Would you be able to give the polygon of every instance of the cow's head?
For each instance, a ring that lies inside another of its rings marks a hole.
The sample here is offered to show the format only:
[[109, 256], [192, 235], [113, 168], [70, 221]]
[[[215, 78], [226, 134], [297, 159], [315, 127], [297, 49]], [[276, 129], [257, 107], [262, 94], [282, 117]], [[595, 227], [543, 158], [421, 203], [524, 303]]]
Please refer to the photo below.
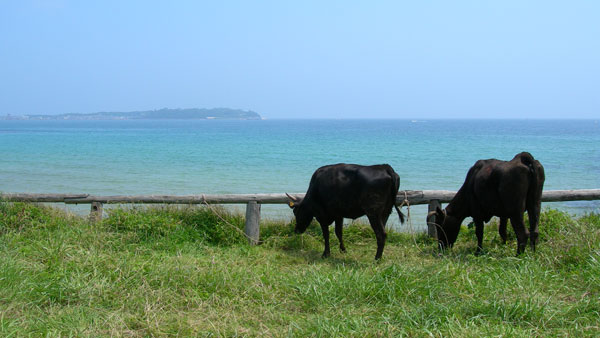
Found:
[[313, 219], [313, 215], [309, 207], [305, 204], [303, 199], [299, 199], [290, 195], [286, 193], [289, 199], [288, 206], [292, 209], [296, 219], [296, 225], [294, 231], [299, 234], [305, 232], [308, 227]]
[[456, 240], [458, 234], [460, 229], [460, 225], [462, 220], [448, 213], [446, 208], [443, 210], [438, 206], [435, 211], [431, 213], [435, 215], [435, 221], [439, 248], [443, 250], [447, 248], [451, 248]]

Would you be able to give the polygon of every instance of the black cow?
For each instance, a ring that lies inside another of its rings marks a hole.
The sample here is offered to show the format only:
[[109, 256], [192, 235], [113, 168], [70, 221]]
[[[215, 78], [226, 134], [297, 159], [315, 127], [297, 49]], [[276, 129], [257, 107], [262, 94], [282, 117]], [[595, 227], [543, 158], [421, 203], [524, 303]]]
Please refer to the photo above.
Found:
[[400, 221], [404, 223], [404, 216], [396, 205], [396, 197], [401, 179], [389, 164], [368, 166], [344, 163], [319, 167], [312, 176], [306, 195], [301, 201], [289, 195], [290, 201], [289, 205], [293, 210], [296, 220], [295, 233], [303, 233], [315, 217], [321, 226], [325, 244], [323, 258], [330, 256], [329, 235], [329, 225], [335, 221], [335, 232], [340, 244], [340, 250], [345, 253], [345, 248], [342, 237], [343, 225], [343, 218], [355, 219], [362, 216], [367, 215], [371, 226], [375, 233], [377, 241], [377, 251], [375, 259], [381, 259], [387, 235], [385, 231], [385, 225], [394, 205], [399, 215]]
[[[430, 214], [434, 214], [438, 232], [438, 240], [440, 248], [452, 247], [458, 235], [462, 221], [467, 217], [472, 217], [475, 224], [478, 243], [477, 254], [482, 251], [483, 229], [483, 224], [490, 220], [492, 216], [500, 217], [499, 233], [505, 243], [506, 241], [506, 225], [509, 218], [516, 234], [518, 243], [517, 255], [523, 252], [526, 246], [528, 238], [531, 237], [531, 246], [534, 251], [538, 238], [538, 227], [541, 204], [541, 198], [545, 175], [543, 166], [528, 152], [518, 153], [511, 161], [503, 161], [495, 159], [479, 160], [469, 170], [463, 185], [452, 200], [444, 210], [438, 208]], [[527, 211], [530, 223], [529, 232], [525, 227], [523, 217], [525, 211]]]

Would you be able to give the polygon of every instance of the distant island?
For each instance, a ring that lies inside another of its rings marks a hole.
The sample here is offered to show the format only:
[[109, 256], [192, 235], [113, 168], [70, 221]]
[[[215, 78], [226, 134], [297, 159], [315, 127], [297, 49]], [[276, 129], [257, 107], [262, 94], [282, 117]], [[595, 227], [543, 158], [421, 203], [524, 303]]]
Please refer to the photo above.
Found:
[[103, 112], [84, 114], [71, 113], [67, 114], [51, 115], [24, 115], [20, 116], [10, 115], [0, 116], [0, 120], [129, 120], [152, 119], [204, 119], [208, 120], [215, 119], [257, 120], [263, 119], [257, 112], [236, 109], [224, 108], [200, 109], [201, 108], [179, 109], [170, 109], [164, 108], [159, 110], [126, 112]]

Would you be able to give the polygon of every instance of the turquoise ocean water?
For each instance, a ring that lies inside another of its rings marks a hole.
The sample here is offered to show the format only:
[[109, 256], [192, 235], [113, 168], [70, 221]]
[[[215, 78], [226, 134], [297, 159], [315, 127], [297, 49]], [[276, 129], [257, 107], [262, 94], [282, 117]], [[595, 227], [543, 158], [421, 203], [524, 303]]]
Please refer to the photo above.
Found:
[[[493, 158], [508, 160], [520, 151], [530, 151], [544, 166], [547, 174], [545, 189], [575, 189], [600, 188], [600, 123], [592, 120], [285, 120], [239, 121], [210, 120], [132, 120], [126, 121], [0, 121], [0, 192], [119, 194], [169, 194], [262, 193], [305, 192], [311, 175], [318, 166], [340, 162], [366, 164], [390, 163], [401, 177], [401, 189], [440, 189], [457, 190], [462, 184], [468, 168], [478, 159]], [[576, 213], [600, 210], [600, 201], [546, 204]], [[264, 206], [264, 217], [292, 218], [287, 206]], [[411, 209], [415, 227], [422, 227], [425, 207]]]

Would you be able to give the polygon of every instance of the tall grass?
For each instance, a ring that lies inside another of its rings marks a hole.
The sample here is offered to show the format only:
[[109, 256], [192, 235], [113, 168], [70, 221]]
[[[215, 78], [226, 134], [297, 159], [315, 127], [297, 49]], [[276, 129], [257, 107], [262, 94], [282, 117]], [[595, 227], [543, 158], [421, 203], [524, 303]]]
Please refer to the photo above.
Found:
[[372, 230], [366, 225], [352, 225], [343, 230], [348, 253], [339, 253], [336, 238], [332, 236], [332, 257], [320, 259], [323, 248], [320, 228], [312, 225], [304, 236], [293, 234], [293, 224], [267, 221], [261, 225], [261, 246], [248, 246], [242, 233], [244, 218], [224, 211], [193, 207], [122, 208], [113, 210], [100, 224], [89, 224], [86, 219], [69, 215], [51, 208], [30, 204], [0, 202], [0, 336], [362, 336], [597, 336], [600, 328], [600, 215], [592, 214], [577, 218], [556, 210], [546, 210], [541, 217], [539, 251], [515, 257], [516, 242], [501, 245], [495, 224], [485, 229], [484, 256], [474, 256], [476, 243], [474, 231], [470, 229], [461, 232], [454, 248], [440, 257], [434, 243], [425, 235], [390, 233], [381, 263], [373, 261], [376, 245]]

